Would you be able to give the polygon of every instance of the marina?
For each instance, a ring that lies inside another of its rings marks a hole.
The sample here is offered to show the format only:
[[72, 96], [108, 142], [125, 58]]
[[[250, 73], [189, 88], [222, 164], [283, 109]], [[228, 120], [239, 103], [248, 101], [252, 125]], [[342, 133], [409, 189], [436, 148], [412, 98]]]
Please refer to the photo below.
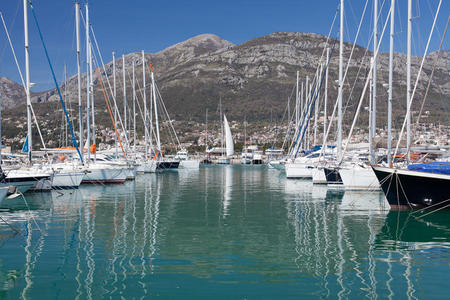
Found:
[[[240, 4], [233, 22], [222, 23], [227, 10], [199, 4], [138, 2], [117, 7], [104, 2], [53, 3], [15, 0], [0, 7], [0, 18], [6, 38], [0, 37], [0, 70], [9, 77], [0, 77], [0, 299], [144, 299], [157, 297], [165, 299], [364, 299], [448, 299], [447, 277], [450, 259], [450, 71], [448, 37], [450, 3], [440, 0], [419, 1], [339, 0], [324, 5], [312, 2], [273, 5], [270, 10], [277, 18], [267, 18], [266, 3]], [[237, 44], [210, 33], [190, 35], [203, 27], [224, 30]], [[249, 32], [265, 32], [264, 36], [249, 36]]]
[[333, 191], [306, 181], [286, 179], [273, 169], [245, 166], [207, 166], [195, 171], [178, 171], [142, 175], [121, 185], [82, 185], [78, 190], [28, 194], [26, 198], [3, 203], [1, 216], [11, 227], [1, 223], [0, 271], [3, 295], [7, 298], [55, 298], [63, 296], [70, 298], [116, 298], [125, 293], [130, 297], [185, 297], [208, 298], [212, 296], [223, 298], [289, 298], [300, 294], [308, 298], [342, 297], [347, 298], [396, 298], [408, 294], [412, 298], [422, 298], [426, 295], [439, 298], [448, 292], [445, 286], [449, 258], [448, 210], [425, 216], [409, 211], [389, 211], [382, 192]]

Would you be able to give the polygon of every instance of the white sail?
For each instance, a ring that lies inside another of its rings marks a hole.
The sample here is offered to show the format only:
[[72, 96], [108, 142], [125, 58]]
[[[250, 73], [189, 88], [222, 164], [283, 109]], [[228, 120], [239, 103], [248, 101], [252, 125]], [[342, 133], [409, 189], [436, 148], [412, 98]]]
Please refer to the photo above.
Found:
[[226, 155], [229, 156], [233, 155], [234, 153], [234, 145], [231, 132], [226, 116], [224, 114], [224, 125], [225, 135], [226, 151]]

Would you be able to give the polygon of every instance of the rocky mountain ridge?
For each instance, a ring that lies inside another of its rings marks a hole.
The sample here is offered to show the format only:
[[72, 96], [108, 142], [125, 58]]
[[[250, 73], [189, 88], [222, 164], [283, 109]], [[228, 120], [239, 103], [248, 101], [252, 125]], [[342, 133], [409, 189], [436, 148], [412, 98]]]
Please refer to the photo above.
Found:
[[[326, 37], [312, 33], [279, 32], [250, 40], [237, 46], [215, 35], [209, 34], [200, 35], [153, 54], [149, 53], [145, 54], [147, 64], [152, 64], [155, 70], [155, 77], [169, 112], [173, 118], [187, 120], [203, 120], [206, 108], [211, 112], [217, 111], [218, 101], [222, 99], [224, 110], [234, 119], [262, 120], [274, 116], [281, 117], [295, 82], [296, 72], [300, 70], [300, 78], [313, 77], [320, 60], [324, 61], [323, 54], [327, 43]], [[356, 45], [349, 67], [344, 96], [350, 107], [358, 101], [369, 65], [372, 53], [363, 47]], [[439, 108], [448, 91], [448, 67], [449, 51], [442, 51], [438, 60], [427, 102], [431, 110], [436, 110], [439, 118]], [[394, 57], [394, 88], [395, 108], [399, 111], [404, 110], [406, 105], [406, 55], [396, 53]], [[142, 102], [142, 58], [140, 52], [125, 55], [125, 64], [127, 75], [127, 101], [131, 101], [131, 64], [135, 62], [138, 87], [138, 97]], [[331, 39], [327, 42], [332, 51], [329, 75], [329, 105], [332, 105], [337, 95], [338, 41]], [[380, 105], [378, 109], [385, 112], [387, 93], [384, 85], [388, 82], [388, 53], [382, 53], [379, 58], [378, 77]], [[437, 53], [431, 53], [427, 58], [424, 65], [424, 72], [419, 83], [416, 96], [421, 102]], [[4, 100], [5, 107], [14, 107], [24, 95], [16, 85], [11, 84], [11, 88], [6, 89]], [[122, 108], [122, 57], [116, 57], [116, 65], [118, 86], [117, 91], [119, 108]], [[58, 100], [56, 89], [33, 95], [33, 102], [46, 102]], [[67, 82], [68, 101], [77, 102], [77, 78], [73, 75]], [[412, 57], [412, 78], [414, 83], [421, 61], [421, 57]], [[101, 106], [104, 102], [96, 75], [94, 75], [96, 101]], [[112, 85], [112, 62], [108, 62], [105, 67], [109, 81]], [[344, 58], [348, 58], [353, 45], [345, 42]], [[82, 80], [83, 92], [85, 89], [85, 77], [83, 73]]]

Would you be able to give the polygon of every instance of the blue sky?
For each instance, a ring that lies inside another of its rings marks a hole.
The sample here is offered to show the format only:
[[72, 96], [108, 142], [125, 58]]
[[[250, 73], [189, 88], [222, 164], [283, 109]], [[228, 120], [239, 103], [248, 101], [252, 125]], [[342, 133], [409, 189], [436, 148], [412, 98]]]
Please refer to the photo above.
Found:
[[[265, 0], [217, 1], [195, 0], [190, 1], [134, 0], [126, 1], [108, 0], [93, 0], [89, 2], [91, 19], [105, 62], [111, 60], [111, 52], [115, 50], [116, 56], [135, 51], [156, 52], [181, 41], [202, 33], [213, 33], [236, 44], [277, 31], [312, 32], [327, 35], [338, 4], [338, 0], [287, 0], [271, 1]], [[59, 81], [63, 78], [63, 68], [66, 63], [69, 75], [76, 73], [74, 0], [34, 0], [33, 4]], [[434, 16], [439, 0], [413, 0], [413, 15], [415, 16], [413, 28], [413, 54], [422, 56]], [[36, 83], [35, 91], [45, 90], [53, 87], [49, 70], [30, 10], [29, 12], [30, 45], [31, 59], [31, 81]], [[9, 28], [20, 64], [24, 69], [23, 32], [23, 13], [22, 0], [4, 0], [0, 5], [0, 9]], [[345, 5], [345, 40], [353, 41], [366, 0], [346, 0]], [[20, 80], [2, 27], [0, 33], [0, 76], [6, 76], [17, 82]], [[395, 51], [406, 52], [407, 0], [398, 0], [396, 18], [396, 42]], [[441, 9], [430, 50], [434, 51], [438, 48], [450, 10], [450, 1], [444, 0]], [[372, 26], [372, 18], [373, 0], [369, 2], [358, 44], [367, 46]], [[380, 23], [380, 31], [391, 1], [379, 0], [379, 7], [383, 6]], [[385, 52], [388, 48], [387, 31], [382, 47]], [[337, 37], [338, 21], [331, 35]], [[444, 44], [444, 49], [449, 49], [448, 36]], [[86, 1], [81, 1], [82, 7]]]

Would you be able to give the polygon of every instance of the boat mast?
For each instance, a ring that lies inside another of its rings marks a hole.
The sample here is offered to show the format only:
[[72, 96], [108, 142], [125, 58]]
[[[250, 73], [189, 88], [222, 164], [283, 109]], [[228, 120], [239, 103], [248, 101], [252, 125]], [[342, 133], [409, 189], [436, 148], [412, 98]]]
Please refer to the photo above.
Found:
[[[94, 91], [93, 70], [93, 63], [92, 48], [92, 44], [89, 38], [89, 64], [90, 68], [89, 70], [90, 74], [89, 79], [90, 77], [90, 88], [91, 106], [91, 110], [92, 130], [92, 143], [95, 149], [96, 147], [96, 136], [95, 117], [94, 96]], [[94, 161], [96, 161], [96, 150], [94, 153]]]
[[83, 120], [82, 111], [81, 88], [81, 66], [80, 39], [80, 35], [79, 26], [80, 20], [79, 16], [80, 6], [79, 2], [76, 2], [75, 5], [76, 27], [76, 44], [77, 50], [76, 48], [77, 58], [77, 73], [78, 95], [79, 117], [79, 141], [81, 149], [80, 154], [82, 161], [83, 159], [83, 150], [84, 146], [83, 141]]
[[[126, 76], [125, 60], [125, 56], [123, 53], [122, 57], [123, 71], [123, 103], [124, 123], [124, 129], [127, 142], [129, 137], [127, 128], [127, 111], [126, 84]], [[126, 148], [126, 153], [128, 150], [128, 145]]]
[[149, 159], [148, 158], [148, 144], [147, 119], [147, 111], [146, 92], [146, 88], [145, 69], [145, 61], [144, 50], [142, 50], [142, 61], [143, 81], [143, 92], [144, 112], [144, 119], [145, 139], [145, 160]]
[[[327, 48], [326, 53], [327, 57], [326, 60], [325, 79], [324, 99], [324, 107], [323, 116], [324, 118], [323, 123], [324, 121], [323, 126], [324, 130], [323, 131], [323, 146], [326, 150], [326, 140], [327, 120], [327, 98], [328, 78], [328, 74], [329, 60], [329, 56], [330, 48]], [[322, 151], [321, 151], [322, 153], [324, 152]]]
[[393, 75], [393, 62], [394, 40], [394, 20], [395, 0], [391, 0], [391, 4], [390, 27], [390, 39], [389, 62], [389, 77], [388, 100], [388, 117], [387, 115], [388, 123], [388, 127], [387, 132], [388, 130], [387, 151], [387, 160], [389, 167], [392, 162], [391, 151], [392, 153], [392, 132], [391, 134], [392, 126], [392, 101], [393, 93], [392, 89]]
[[[412, 0], [408, 0], [408, 18], [407, 41], [407, 77], [406, 81], [407, 89], [407, 109], [409, 106], [411, 94], [411, 46], [412, 24]], [[411, 140], [410, 131], [411, 116], [410, 109], [407, 113], [407, 141], [406, 145], [408, 150], [410, 145]], [[406, 160], [407, 158], [407, 164], [409, 164], [410, 158], [409, 150], [407, 153]]]
[[316, 146], [317, 142], [317, 132], [319, 109], [320, 89], [320, 78], [322, 74], [323, 70], [323, 61], [320, 66], [320, 70], [317, 77], [316, 82], [316, 88], [317, 96], [313, 96], [316, 98], [315, 105], [314, 127], [313, 130], [313, 147]]
[[342, 161], [342, 104], [343, 82], [343, 39], [344, 29], [343, 25], [344, 13], [344, 0], [340, 0], [340, 38], [339, 61], [339, 79], [338, 102], [338, 114], [337, 131], [338, 129], [337, 138], [337, 151], [338, 161]]
[[[116, 82], [116, 76], [115, 57], [115, 52], [112, 52], [113, 70], [113, 91], [114, 103], [118, 103], [115, 101], [117, 100], [116, 95], [117, 97]], [[115, 156], [117, 159], [118, 154], [117, 139], [116, 134], [114, 134]], [[114, 109], [114, 121], [117, 120], [117, 108], [115, 104]]]
[[[307, 111], [309, 106], [308, 102], [310, 98], [310, 91], [309, 76], [306, 76], [305, 93], [305, 100], [304, 98], [305, 104], [305, 113], [303, 115], [304, 121], [302, 122], [306, 124], [307, 113], [306, 112]], [[308, 150], [309, 148], [308, 141], [309, 143], [309, 121], [306, 128], [306, 138], [305, 142], [307, 143], [302, 143], [302, 148]], [[303, 148], [303, 146], [304, 145], [307, 147]]]
[[206, 108], [206, 114], [205, 119], [206, 117], [205, 130], [205, 151], [209, 150], [208, 149], [208, 108]]
[[135, 78], [135, 63], [133, 59], [132, 66], [132, 76], [133, 94], [133, 134], [134, 132], [133, 141], [133, 152], [136, 153], [136, 106], [135, 108], [136, 101]]
[[[65, 142], [65, 147], [67, 147], [68, 143], [68, 137], [67, 118], [65, 118], [64, 113], [64, 109], [63, 112], [63, 116], [64, 128], [64, 132], [65, 138], [64, 136]], [[65, 98], [67, 102], [67, 68], [65, 63], [64, 65], [64, 100]]]
[[86, 111], [87, 119], [86, 117], [87, 129], [87, 137], [86, 141], [87, 145], [88, 165], [89, 163], [91, 158], [90, 143], [91, 142], [90, 137], [90, 74], [89, 70], [90, 60], [90, 53], [89, 30], [89, 12], [88, 5], [86, 2], [85, 6], [85, 10], [86, 18], [85, 22], [86, 47], [86, 86], [87, 94], [86, 103], [87, 103], [86, 107]]
[[24, 33], [25, 41], [24, 39], [25, 55], [25, 60], [26, 82], [26, 87], [27, 109], [27, 129], [28, 151], [28, 159], [30, 166], [32, 162], [32, 137], [31, 114], [31, 108], [30, 85], [30, 80], [29, 57], [29, 50], [28, 27], [28, 16], [27, 11], [28, 9], [27, 4], [27, 0], [23, 0], [24, 10]]
[[372, 109], [370, 119], [371, 117], [371, 127], [369, 128], [370, 134], [369, 140], [370, 154], [370, 159], [371, 163], [375, 163], [375, 158], [374, 139], [376, 135], [376, 105], [377, 91], [376, 87], [377, 81], [377, 56], [376, 54], [378, 41], [377, 43], [378, 33], [377, 29], [378, 27], [378, 0], [374, 0], [374, 14], [373, 19], [374, 17], [373, 40], [373, 58], [372, 91]]
[[154, 77], [153, 68], [151, 63], [150, 65], [151, 73], [152, 95], [154, 107], [155, 123], [156, 130], [157, 146], [159, 152], [162, 158], [160, 136], [157, 107], [156, 91]]
[[221, 98], [220, 96], [219, 107], [220, 120], [221, 128], [221, 148], [222, 156], [224, 156], [223, 148], [224, 140], [224, 131], [223, 126], [222, 113], [222, 109]]
[[295, 125], [297, 129], [299, 125], [299, 114], [300, 116], [299, 109], [299, 71], [297, 71], [296, 74], [296, 94], [295, 111]]

